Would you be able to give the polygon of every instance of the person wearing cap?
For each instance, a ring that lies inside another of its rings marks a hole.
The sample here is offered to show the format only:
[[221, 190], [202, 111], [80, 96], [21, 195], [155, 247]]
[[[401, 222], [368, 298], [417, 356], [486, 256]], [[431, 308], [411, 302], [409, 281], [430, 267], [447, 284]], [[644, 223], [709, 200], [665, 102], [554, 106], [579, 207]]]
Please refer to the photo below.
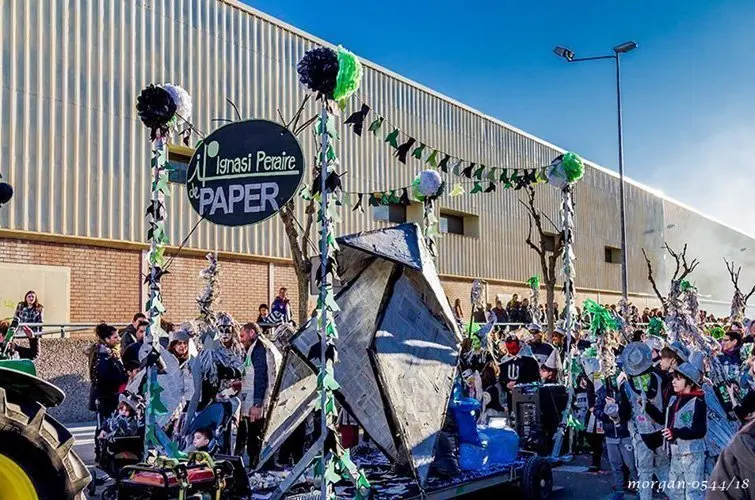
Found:
[[701, 388], [703, 374], [691, 363], [686, 362], [674, 369], [672, 382], [675, 394], [672, 398], [667, 412], [666, 423], [662, 433], [671, 455], [668, 485], [674, 485], [673, 489], [667, 487], [666, 492], [670, 499], [702, 499], [706, 496], [701, 487], [705, 472], [705, 438], [707, 430], [707, 409], [704, 393]]
[[612, 380], [611, 383], [603, 384], [597, 389], [593, 414], [602, 424], [608, 456], [612, 474], [613, 500], [624, 500], [624, 475], [623, 468], [627, 468], [629, 472], [629, 480], [634, 480], [638, 476], [635, 464], [634, 447], [628, 425], [632, 412], [632, 407], [621, 385]]
[[543, 363], [540, 367], [540, 379], [543, 384], [557, 384], [559, 380], [558, 379], [558, 372], [559, 370], [555, 363], [555, 358], [551, 357]]
[[688, 348], [678, 339], [662, 347], [660, 354], [660, 360], [657, 366], [664, 380], [664, 402], [667, 404], [674, 392], [671, 382], [671, 375], [674, 369], [683, 363], [688, 361], [690, 352]]
[[[533, 337], [529, 344], [533, 354], [538, 363], [538, 365], [542, 367], [545, 362], [555, 353], [556, 358], [558, 358], [558, 353], [552, 344], [543, 341], [543, 334], [541, 326], [536, 323], [530, 323], [527, 327], [527, 329]], [[560, 359], [555, 359], [552, 364], [560, 365]]]
[[194, 393], [194, 382], [191, 370], [191, 361], [193, 358], [190, 353], [189, 345], [193, 334], [193, 328], [190, 323], [186, 322], [181, 324], [178, 328], [170, 333], [167, 351], [175, 357], [179, 364], [179, 368], [182, 373], [182, 385], [180, 392], [184, 401], [189, 401]]
[[661, 356], [661, 351], [664, 346], [664, 342], [662, 338], [658, 336], [651, 334], [646, 334], [644, 341], [651, 349], [652, 353], [652, 357], [653, 363], [657, 365], [660, 360]]
[[511, 392], [515, 385], [538, 382], [540, 380], [539, 367], [535, 358], [523, 355], [523, 346], [521, 340], [513, 333], [507, 336], [505, 342], [506, 353], [500, 365], [499, 375], [502, 388], [506, 391], [508, 408], [511, 410]]
[[627, 345], [622, 354], [622, 367], [628, 379], [622, 386], [631, 405], [634, 434], [633, 438], [636, 454], [639, 484], [639, 500], [648, 500], [652, 499], [652, 475], [656, 475], [660, 481], [667, 481], [669, 466], [667, 454], [664, 449], [662, 431], [665, 423], [662, 379], [653, 366], [651, 347], [642, 342], [632, 342]]

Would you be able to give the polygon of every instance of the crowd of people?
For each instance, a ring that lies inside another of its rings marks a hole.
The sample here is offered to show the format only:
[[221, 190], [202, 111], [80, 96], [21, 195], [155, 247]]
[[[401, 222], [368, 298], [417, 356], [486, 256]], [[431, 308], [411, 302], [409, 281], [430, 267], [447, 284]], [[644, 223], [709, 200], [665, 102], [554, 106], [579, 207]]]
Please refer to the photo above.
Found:
[[[291, 312], [286, 288], [281, 288], [271, 308], [261, 303], [257, 320], [240, 325], [230, 315], [221, 312], [216, 314], [216, 327], [219, 334], [220, 348], [211, 359], [215, 366], [209, 370], [216, 376], [209, 376], [204, 372], [196, 409], [196, 415], [215, 402], [229, 402], [236, 436], [234, 448], [226, 441], [226, 452], [233, 452], [240, 456], [247, 452], [249, 465], [254, 465], [260, 451], [267, 410], [282, 357], [279, 348], [263, 332], [282, 322], [290, 322]], [[91, 383], [90, 408], [97, 416], [97, 438], [95, 448], [98, 462], [102, 461], [106, 442], [114, 437], [143, 436], [145, 431], [145, 399], [147, 387], [144, 375], [147, 365], [157, 365], [144, 341], [149, 324], [147, 316], [141, 312], [134, 315], [130, 324], [120, 331], [104, 323], [95, 327], [96, 342], [86, 350]], [[228, 437], [218, 435], [218, 429], [210, 427], [196, 428], [187, 438], [185, 431], [193, 427], [185, 419], [195, 391], [194, 370], [207, 370], [198, 358], [203, 351], [196, 326], [189, 321], [176, 325], [163, 320], [160, 329], [167, 334], [160, 337], [162, 363], [170, 356], [180, 371], [179, 386], [170, 388], [181, 395], [181, 402], [167, 421], [160, 425], [168, 438], [182, 445], [184, 451], [219, 451], [219, 443]]]
[[[465, 395], [480, 400], [478, 420], [481, 424], [491, 417], [505, 416], [515, 421], [516, 413], [512, 405], [512, 391], [521, 384], [569, 384], [574, 390], [573, 407], [564, 409], [569, 415], [570, 448], [574, 451], [582, 449], [592, 455], [591, 472], [599, 471], [605, 449], [613, 476], [614, 499], [622, 499], [625, 491], [637, 491], [639, 499], [646, 500], [659, 490], [670, 498], [700, 499], [706, 496], [705, 484], [733, 480], [741, 483], [755, 472], [752, 446], [755, 430], [752, 425], [740, 433], [728, 449], [720, 434], [721, 426], [729, 426], [725, 435], [733, 436], [736, 429], [755, 418], [755, 358], [751, 355], [755, 332], [755, 321], [727, 321], [725, 326], [709, 325], [704, 334], [711, 351], [705, 354], [680, 340], [668, 340], [665, 330], [655, 331], [651, 318], [663, 318], [663, 312], [646, 310], [640, 316], [635, 308], [631, 310], [637, 325], [648, 323], [645, 327], [636, 327], [630, 336], [610, 349], [618, 367], [607, 376], [600, 355], [597, 335], [590, 328], [590, 314], [579, 311], [575, 330], [568, 337], [560, 320], [552, 332], [545, 333], [537, 320], [524, 327], [499, 325], [499, 300], [486, 325], [463, 341], [460, 362]], [[619, 318], [617, 307], [606, 306], [607, 313]], [[517, 309], [515, 295], [504, 311]], [[698, 320], [708, 322], [709, 315], [701, 313]], [[557, 429], [543, 429], [551, 438]]]
[[[515, 295], [504, 306], [502, 299], [465, 317], [458, 298], [452, 309], [465, 334], [460, 351], [459, 378], [465, 395], [480, 401], [479, 423], [493, 417], [516, 418], [511, 399], [515, 388], [524, 384], [563, 384], [574, 390], [573, 406], [564, 410], [569, 414], [568, 449], [588, 451], [592, 459], [590, 471], [598, 472], [605, 451], [613, 478], [614, 498], [621, 499], [627, 490], [637, 490], [640, 499], [647, 500], [659, 489], [671, 498], [704, 498], [703, 481], [745, 480], [755, 472], [751, 443], [755, 442], [755, 428], [750, 424], [730, 442], [721, 442], [719, 415], [732, 430], [748, 424], [755, 416], [755, 321], [718, 320], [702, 310], [696, 319], [703, 329], [709, 352], [703, 353], [680, 340], [665, 338], [663, 311], [629, 307], [624, 322], [636, 328], [611, 350], [617, 369], [606, 371], [597, 334], [591, 329], [592, 313], [577, 308], [574, 329], [568, 334], [561, 319], [552, 331], [546, 331], [545, 309]], [[220, 437], [215, 428], [201, 427], [186, 435], [186, 415], [192, 399], [198, 400], [197, 413], [217, 401], [238, 401], [232, 421], [237, 432], [233, 452], [238, 455], [246, 453], [251, 466], [260, 454], [265, 421], [286, 337], [274, 331], [279, 324], [291, 324], [292, 314], [286, 289], [282, 287], [271, 306], [260, 304], [256, 320], [240, 325], [224, 312], [215, 316], [222, 350], [213, 358], [215, 376], [203, 376], [199, 397], [195, 397], [195, 371], [208, 369], [197, 360], [203, 350], [194, 324], [161, 322], [163, 356], [171, 356], [181, 375], [178, 389], [182, 401], [160, 430], [188, 450], [215, 452]], [[145, 390], [145, 367], [156, 363], [144, 341], [150, 321], [141, 311], [122, 331], [103, 323], [95, 327], [96, 341], [86, 350], [91, 386], [89, 406], [98, 418], [96, 453], [100, 459], [106, 442], [116, 437], [144, 436]], [[7, 337], [12, 322], [0, 322], [0, 344], [5, 357], [33, 359], [39, 357], [38, 327], [23, 326], [21, 330], [29, 338], [29, 347], [20, 346]], [[31, 290], [18, 305], [14, 320], [22, 324], [42, 323], [42, 306]], [[288, 444], [279, 452], [277, 463], [293, 464], [303, 453], [303, 427], [294, 432], [295, 450]], [[338, 418], [344, 430], [357, 428], [346, 414]], [[606, 313], [619, 319], [619, 307], [606, 304]], [[466, 327], [471, 323], [478, 323], [473, 335]], [[546, 429], [549, 440], [557, 429]]]

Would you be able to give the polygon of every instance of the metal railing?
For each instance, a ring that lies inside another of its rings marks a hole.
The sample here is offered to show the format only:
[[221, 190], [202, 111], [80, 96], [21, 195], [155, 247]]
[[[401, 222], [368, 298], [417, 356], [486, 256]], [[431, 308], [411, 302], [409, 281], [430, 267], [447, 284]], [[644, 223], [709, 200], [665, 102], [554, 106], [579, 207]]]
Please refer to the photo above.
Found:
[[[19, 329], [25, 326], [33, 329], [38, 328], [42, 328], [42, 331], [37, 332], [33, 332], [35, 337], [39, 337], [57, 335], [61, 338], [68, 338], [70, 333], [89, 330], [93, 330], [101, 322], [93, 323], [19, 323]], [[108, 323], [108, 325], [118, 328], [122, 328], [128, 325], [130, 323]], [[18, 333], [16, 336], [19, 337]]]

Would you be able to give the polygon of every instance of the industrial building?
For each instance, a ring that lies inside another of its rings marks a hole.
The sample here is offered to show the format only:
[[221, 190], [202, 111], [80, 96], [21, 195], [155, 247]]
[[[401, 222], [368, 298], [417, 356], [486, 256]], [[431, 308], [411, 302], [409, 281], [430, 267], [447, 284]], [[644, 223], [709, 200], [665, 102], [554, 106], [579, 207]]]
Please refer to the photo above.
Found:
[[[14, 199], [0, 210], [0, 270], [3, 280], [0, 314], [8, 315], [27, 289], [37, 289], [48, 322], [125, 322], [142, 307], [147, 227], [144, 214], [150, 191], [149, 134], [136, 115], [135, 98], [148, 83], [171, 82], [185, 87], [193, 98], [195, 128], [206, 133], [237, 116], [227, 99], [237, 106], [240, 117], [275, 119], [292, 116], [306, 94], [297, 79], [296, 65], [307, 49], [339, 40], [323, 41], [234, 0], [4, 0], [0, 5], [0, 93], [0, 175], [15, 187]], [[722, 256], [744, 265], [743, 286], [749, 289], [747, 265], [755, 240], [663, 196], [658, 192], [628, 179], [626, 188], [630, 300], [641, 306], [654, 303], [642, 250], [647, 249], [663, 289], [669, 261], [661, 250], [664, 240], [677, 249], [689, 243], [688, 255], [702, 260], [692, 278], [702, 294], [702, 308], [725, 314], [732, 291]], [[445, 232], [439, 243], [439, 270], [449, 298], [467, 302], [472, 278], [486, 279], [488, 300], [497, 294], [526, 293], [524, 281], [540, 271], [536, 254], [524, 243], [529, 225], [521, 191], [499, 189], [494, 192], [440, 199], [441, 224]], [[395, 125], [455, 155], [509, 168], [546, 165], [564, 150], [367, 61], [360, 95]], [[227, 228], [201, 222], [163, 280], [167, 319], [179, 321], [196, 316], [195, 298], [201, 286], [198, 276], [206, 251], [218, 251], [221, 266], [221, 306], [242, 321], [255, 318], [258, 304], [270, 301], [280, 285], [297, 294], [288, 241], [279, 217], [251, 227]], [[590, 162], [575, 191], [578, 300], [591, 297], [607, 303], [617, 300], [621, 287], [618, 176]], [[346, 190], [377, 191], [408, 185], [423, 167], [420, 161], [399, 162], [381, 138], [368, 134], [356, 137], [340, 120], [341, 137], [337, 144]], [[368, 207], [364, 213], [344, 208], [339, 235], [419, 219], [416, 207]], [[198, 221], [178, 175], [166, 210], [172, 254]], [[537, 185], [537, 205], [557, 222], [560, 194], [554, 187]], [[171, 146], [171, 162], [184, 163], [192, 150], [177, 144]], [[310, 133], [300, 138], [308, 159], [317, 149]], [[309, 102], [304, 115], [316, 113], [315, 103]], [[299, 203], [299, 220], [304, 220], [303, 203]], [[355, 99], [345, 112], [361, 105]]]

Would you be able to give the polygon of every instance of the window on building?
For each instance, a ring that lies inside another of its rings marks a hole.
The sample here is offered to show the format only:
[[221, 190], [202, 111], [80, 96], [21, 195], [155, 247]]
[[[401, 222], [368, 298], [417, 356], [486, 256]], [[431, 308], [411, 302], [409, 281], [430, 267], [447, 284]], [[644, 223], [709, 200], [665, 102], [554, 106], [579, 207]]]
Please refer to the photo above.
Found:
[[555, 252], [556, 248], [557, 240], [558, 236], [554, 234], [545, 234], [543, 240], [544, 250], [547, 252]]
[[168, 144], [168, 160], [171, 166], [171, 170], [169, 172], [169, 182], [181, 184], [187, 184], [187, 179], [188, 165], [193, 154], [194, 150], [188, 147], [174, 144]]
[[441, 233], [457, 234], [461, 235], [465, 235], [464, 228], [464, 218], [463, 216], [448, 214], [441, 213], [439, 222], [440, 224], [440, 229]]
[[604, 247], [605, 253], [605, 262], [613, 264], [621, 264], [621, 251], [619, 248], [609, 247]]
[[407, 206], [394, 204], [392, 205], [380, 205], [372, 208], [373, 218], [376, 220], [384, 221], [394, 223], [405, 223], [407, 220]]

